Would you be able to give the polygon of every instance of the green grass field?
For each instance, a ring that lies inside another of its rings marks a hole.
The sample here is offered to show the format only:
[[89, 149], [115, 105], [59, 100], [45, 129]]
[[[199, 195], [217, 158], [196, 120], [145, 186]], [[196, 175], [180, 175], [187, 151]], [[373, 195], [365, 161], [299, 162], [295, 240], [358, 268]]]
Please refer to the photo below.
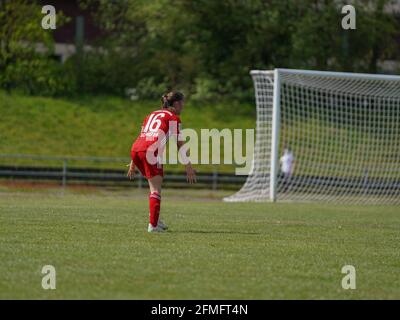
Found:
[[[0, 299], [76, 299], [80, 298], [95, 299], [378, 299], [400, 299], [400, 293], [400, 208], [385, 206], [352, 206], [313, 204], [269, 204], [256, 203], [228, 204], [218, 200], [226, 193], [211, 193], [207, 191], [182, 191], [164, 190], [161, 217], [171, 226], [167, 234], [150, 234], [146, 232], [148, 214], [146, 194], [133, 189], [117, 192], [94, 191], [80, 192], [68, 190], [63, 197], [58, 189], [26, 192], [0, 187]], [[357, 273], [357, 290], [343, 290], [341, 286], [342, 277], [341, 268], [349, 264], [355, 266]], [[57, 271], [57, 290], [43, 290], [41, 268], [50, 263]]]

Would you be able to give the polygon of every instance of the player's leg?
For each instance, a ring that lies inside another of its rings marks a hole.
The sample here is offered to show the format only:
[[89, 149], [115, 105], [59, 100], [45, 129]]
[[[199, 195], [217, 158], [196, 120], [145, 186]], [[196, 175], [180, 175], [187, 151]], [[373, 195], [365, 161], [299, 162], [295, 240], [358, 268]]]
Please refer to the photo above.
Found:
[[136, 167], [143, 176], [145, 176], [145, 169], [143, 161], [141, 157], [140, 158], [140, 153], [133, 151], [131, 153], [131, 158], [134, 163]]
[[163, 169], [162, 165], [158, 163], [154, 164], [150, 164], [147, 160], [147, 152], [138, 153], [144, 168], [144, 175], [147, 179], [149, 184], [150, 191], [149, 198], [149, 220], [148, 232], [155, 232], [164, 231], [166, 228], [159, 220], [161, 201], [161, 187], [163, 180]]
[[149, 187], [150, 187], [150, 191], [151, 193], [155, 192], [161, 194], [161, 188], [163, 180], [163, 177], [159, 175], [157, 175], [153, 177], [148, 179]]
[[149, 186], [150, 190], [149, 201], [149, 218], [150, 220], [149, 231], [155, 231], [156, 228], [164, 229], [162, 223], [159, 222], [159, 218], [161, 203], [161, 187], [163, 178], [160, 174], [155, 176], [148, 179]]
[[285, 172], [283, 172], [283, 190], [282, 190], [285, 194], [288, 190], [288, 174]]
[[292, 187], [291, 184], [292, 186], [292, 175], [293, 174], [289, 173], [287, 175], [287, 190], [285, 191], [291, 191]]

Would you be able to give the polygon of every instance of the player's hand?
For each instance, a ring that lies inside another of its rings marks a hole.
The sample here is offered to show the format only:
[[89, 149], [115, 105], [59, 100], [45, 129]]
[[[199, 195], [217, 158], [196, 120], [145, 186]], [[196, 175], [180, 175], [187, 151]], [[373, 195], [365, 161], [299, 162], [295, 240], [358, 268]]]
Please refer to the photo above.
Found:
[[131, 164], [126, 165], [129, 167], [127, 174], [127, 177], [131, 180], [135, 179], [134, 178], [135, 172], [135, 165], [132, 160], [130, 163]]
[[193, 184], [197, 182], [196, 177], [196, 171], [192, 168], [191, 164], [189, 164], [185, 166], [186, 171], [187, 181], [189, 184]]

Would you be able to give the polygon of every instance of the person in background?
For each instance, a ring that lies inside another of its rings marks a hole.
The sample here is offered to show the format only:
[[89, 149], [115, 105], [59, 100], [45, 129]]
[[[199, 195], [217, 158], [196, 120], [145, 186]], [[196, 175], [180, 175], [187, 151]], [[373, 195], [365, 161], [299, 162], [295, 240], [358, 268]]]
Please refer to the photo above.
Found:
[[284, 147], [284, 152], [281, 158], [280, 159], [280, 166], [282, 178], [282, 190], [283, 192], [287, 192], [289, 188], [292, 176], [294, 171], [295, 159], [292, 150], [287, 146]]

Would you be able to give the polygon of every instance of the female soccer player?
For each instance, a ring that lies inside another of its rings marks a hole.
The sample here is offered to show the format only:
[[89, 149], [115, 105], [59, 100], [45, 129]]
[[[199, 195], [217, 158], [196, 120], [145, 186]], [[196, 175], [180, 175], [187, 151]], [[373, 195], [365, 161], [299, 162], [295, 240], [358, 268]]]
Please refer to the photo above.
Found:
[[[134, 176], [135, 166], [148, 181], [150, 189], [149, 201], [150, 217], [150, 222], [148, 226], [148, 232], [164, 232], [168, 227], [159, 220], [161, 197], [161, 187], [164, 174], [160, 156], [166, 143], [168, 138], [172, 135], [179, 136], [180, 126], [181, 121], [179, 116], [183, 110], [184, 104], [184, 95], [179, 92], [170, 92], [162, 97], [162, 109], [150, 113], [144, 120], [142, 126], [141, 133], [132, 145], [131, 154], [131, 160], [127, 175], [131, 180]], [[191, 184], [196, 182], [196, 174], [189, 161], [185, 166], [186, 168], [187, 181]], [[184, 142], [177, 139], [178, 150], [183, 146]]]

